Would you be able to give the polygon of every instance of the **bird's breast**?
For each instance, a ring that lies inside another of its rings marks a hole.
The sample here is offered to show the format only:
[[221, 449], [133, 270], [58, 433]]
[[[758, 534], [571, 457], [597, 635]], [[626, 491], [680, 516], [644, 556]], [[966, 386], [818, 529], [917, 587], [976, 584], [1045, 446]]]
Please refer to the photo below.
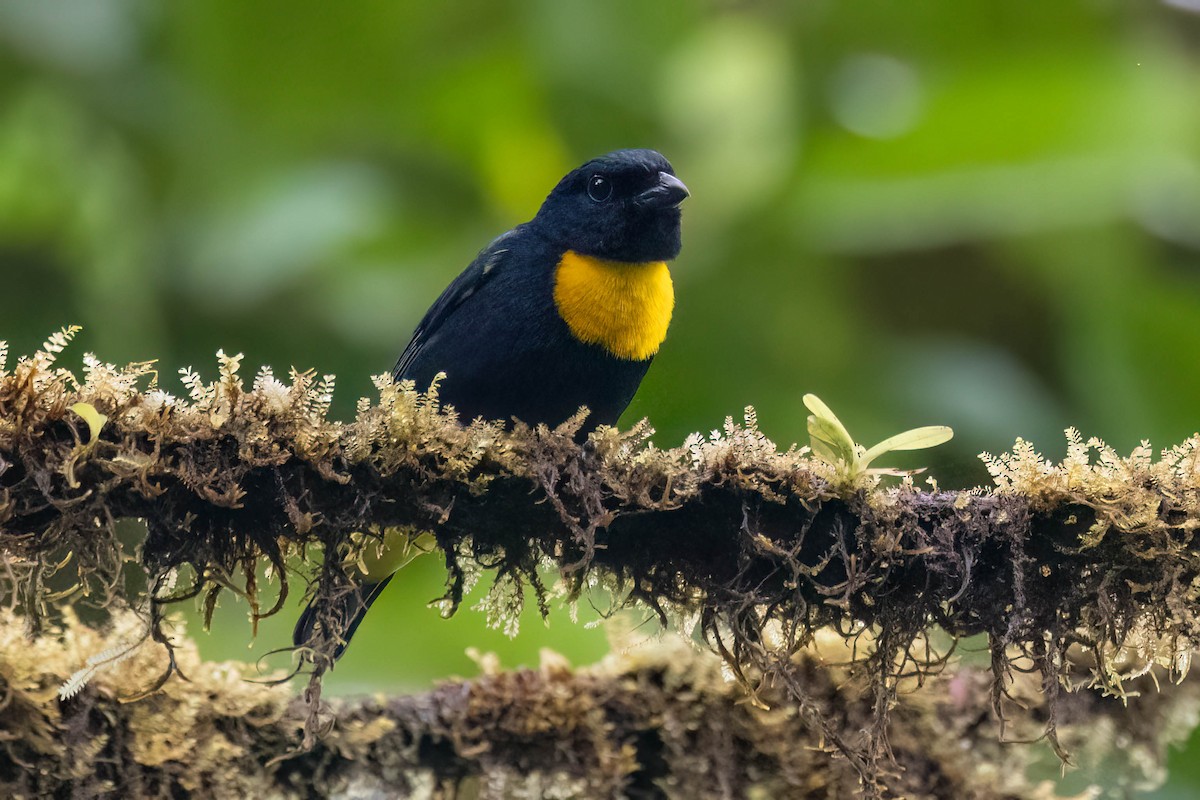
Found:
[[557, 264], [554, 281], [554, 301], [559, 314], [575, 337], [583, 342], [599, 345], [616, 357], [631, 360], [646, 360], [657, 352], [667, 333], [674, 305], [673, 283], [666, 262], [660, 261], [633, 263], [604, 260], [567, 251]]

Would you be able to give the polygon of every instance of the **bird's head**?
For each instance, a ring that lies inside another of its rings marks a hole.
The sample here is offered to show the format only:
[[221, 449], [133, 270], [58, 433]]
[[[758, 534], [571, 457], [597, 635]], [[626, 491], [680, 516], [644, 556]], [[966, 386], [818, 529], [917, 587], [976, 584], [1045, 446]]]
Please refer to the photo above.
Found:
[[646, 149], [630, 149], [613, 152], [590, 161], [566, 175], [547, 197], [532, 224], [544, 234], [567, 249], [606, 260], [629, 262], [663, 261], [673, 259], [681, 248], [679, 204], [689, 195], [687, 188], [675, 175], [670, 163], [657, 151]]

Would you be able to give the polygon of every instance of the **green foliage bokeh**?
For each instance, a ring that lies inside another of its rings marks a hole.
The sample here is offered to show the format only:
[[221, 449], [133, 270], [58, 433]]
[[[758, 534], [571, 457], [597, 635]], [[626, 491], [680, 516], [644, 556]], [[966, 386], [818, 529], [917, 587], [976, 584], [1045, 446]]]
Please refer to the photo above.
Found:
[[[648, 415], [666, 444], [755, 404], [763, 430], [782, 444], [806, 440], [803, 393], [819, 393], [866, 442], [921, 424], [953, 425], [954, 442], [899, 466], [928, 463], [943, 486], [986, 482], [977, 454], [1026, 436], [1057, 458], [1068, 424], [1126, 451], [1143, 438], [1168, 446], [1197, 430], [1200, 350], [1200, 8], [1193, 0], [1021, 2], [615, 2], [316, 3], [151, 3], [144, 0], [66, 0], [0, 4], [0, 336], [21, 354], [68, 321], [84, 325], [79, 347], [114, 362], [159, 358], [167, 391], [180, 389], [171, 371], [186, 364], [211, 374], [216, 349], [246, 353], [246, 365], [311, 368], [339, 375], [334, 414], [348, 416], [376, 373], [387, 371], [428, 303], [492, 236], [529, 217], [560, 174], [590, 156], [623, 146], [658, 147], [693, 191], [685, 207], [684, 251], [674, 268], [678, 308], [668, 341], [625, 420]], [[423, 605], [441, 590], [437, 560], [425, 557], [395, 582], [329, 684], [335, 690], [426, 685], [438, 676], [473, 673], [465, 646], [498, 651], [507, 665], [534, 662], [542, 645], [590, 662], [607, 650], [603, 632], [555, 617], [547, 630], [532, 616], [511, 644], [469, 610], [447, 623]], [[207, 651], [245, 658], [249, 631], [229, 602]], [[266, 624], [255, 653], [285, 643], [289, 619]], [[1188, 797], [1182, 757], [1174, 784]]]

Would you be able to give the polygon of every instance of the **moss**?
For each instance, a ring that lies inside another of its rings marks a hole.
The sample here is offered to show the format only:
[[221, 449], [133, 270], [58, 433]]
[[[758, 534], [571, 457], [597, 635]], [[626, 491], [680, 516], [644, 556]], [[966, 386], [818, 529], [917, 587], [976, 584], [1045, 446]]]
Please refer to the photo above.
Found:
[[[55, 689], [88, 652], [119, 648], [144, 625], [134, 614], [117, 614], [106, 637], [69, 615], [29, 644], [18, 617], [0, 614], [0, 678], [7, 698], [0, 712], [0, 792], [9, 797], [76, 796], [207, 797], [443, 796], [439, 792], [496, 797], [715, 797], [842, 798], [855, 795], [861, 779], [852, 764], [802, 718], [782, 685], [760, 686], [760, 706], [748, 704], [717, 658], [671, 636], [635, 647], [627, 641], [599, 666], [574, 671], [550, 653], [539, 670], [495, 671], [413, 697], [335, 701], [328, 706], [330, 729], [312, 749], [301, 750], [306, 703], [286, 690], [243, 681], [237, 665], [202, 663], [180, 629], [177, 659], [190, 681], [171, 681], [149, 698], [129, 704], [120, 698], [155, 675], [160, 666], [149, 647], [99, 675], [76, 698], [60, 703]], [[961, 665], [916, 687], [915, 677], [905, 680], [889, 720], [892, 766], [876, 775], [876, 789], [890, 797], [992, 800], [1059, 796], [1031, 771], [1041, 747], [998, 743], [989, 715], [990, 675]], [[1063, 702], [1063, 738], [1088, 744], [1079, 751], [1088, 774], [1096, 776], [1106, 760], [1127, 756], [1128, 787], [1148, 784], [1160, 777], [1166, 746], [1183, 728], [1139, 723], [1126, 707], [1095, 692], [1079, 692]], [[827, 632], [794, 657], [789, 670], [840, 736], [850, 738], [872, 722], [875, 705], [841, 638]], [[1010, 719], [1013, 738], [1034, 738], [1046, 712], [1035, 676], [1018, 676], [1008, 690], [1026, 706]], [[1197, 715], [1200, 694], [1189, 686], [1170, 686], [1156, 699], [1175, 717]]]
[[[64, 602], [112, 609], [149, 607], [146, 632], [169, 653], [151, 689], [179, 668], [162, 614], [174, 602], [200, 596], [210, 609], [222, 591], [238, 591], [264, 616], [278, 611], [288, 590], [287, 559], [307, 556], [314, 570], [307, 590], [325, 609], [355, 581], [355, 566], [387, 531], [400, 527], [431, 531], [445, 556], [450, 578], [444, 607], [451, 612], [481, 569], [496, 572], [498, 623], [516, 614], [522, 589], [531, 584], [543, 606], [551, 593], [539, 576], [553, 566], [568, 600], [599, 583], [614, 590], [619, 604], [641, 603], [670, 625], [694, 626], [752, 699], [782, 692], [798, 720], [839, 750], [859, 781], [870, 788], [896, 767], [892, 724], [901, 686], [911, 675], [932, 679], [953, 662], [927, 647], [935, 628], [950, 639], [986, 633], [992, 659], [990, 691], [993, 712], [1002, 719], [1015, 715], [1013, 682], [1032, 669], [1046, 702], [1042, 726], [1054, 748], [1066, 758], [1063, 708], [1079, 685], [1124, 697], [1132, 677], [1150, 670], [1174, 680], [1186, 673], [1197, 638], [1200, 565], [1192, 538], [1199, 522], [1197, 437], [1155, 457], [1146, 445], [1126, 458], [1070, 432], [1068, 459], [1052, 465], [1021, 441], [1010, 455], [987, 459], [997, 486], [958, 492], [883, 487], [868, 477], [849, 487], [803, 449], [781, 450], [757, 430], [754, 417], [665, 451], [648, 444], [649, 428], [598, 431], [582, 449], [574, 441], [581, 417], [555, 430], [477, 422], [463, 428], [431, 391], [379, 378], [377, 398], [361, 400], [355, 421], [326, 420], [333, 379], [294, 371], [285, 383], [264, 369], [247, 389], [239, 375], [240, 357], [219, 356], [218, 376], [211, 384], [185, 369], [186, 399], [157, 389], [150, 364], [116, 368], [88, 356], [78, 377], [55, 362], [72, 333], [65, 331], [0, 375], [0, 582], [35, 632], [63, 621]], [[794, 670], [794, 657], [829, 629], [858, 646], [856, 676], [871, 712], [852, 736], [837, 724], [838, 711]], [[128, 516], [145, 520], [148, 534], [132, 559], [146, 572], [146, 592], [127, 593], [126, 553], [115, 524]], [[320, 731], [319, 680], [338, 641], [326, 634], [306, 649], [313, 666], [306, 743], [313, 747]], [[589, 740], [594, 765], [638, 764], [649, 743]], [[539, 708], [557, 734], [566, 722], [552, 703]], [[256, 578], [263, 563], [271, 565], [276, 586], [262, 587]], [[235, 758], [238, 740], [207, 743]], [[502, 728], [510, 720], [496, 717], [478, 724]]]

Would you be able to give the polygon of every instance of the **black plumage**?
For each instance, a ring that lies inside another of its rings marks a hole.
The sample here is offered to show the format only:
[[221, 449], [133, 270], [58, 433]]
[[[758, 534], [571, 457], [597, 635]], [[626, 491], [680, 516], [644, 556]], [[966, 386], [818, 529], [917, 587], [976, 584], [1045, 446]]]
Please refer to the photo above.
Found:
[[[394, 368], [394, 378], [413, 380], [418, 389], [428, 388], [438, 373], [446, 374], [438, 389], [442, 401], [456, 408], [464, 424], [476, 417], [558, 425], [585, 405], [591, 410], [581, 435], [601, 424], [614, 424], [628, 405], [654, 357], [622, 358], [599, 344], [579, 340], [563, 318], [555, 301], [556, 269], [566, 253], [632, 265], [672, 260], [681, 250], [679, 203], [689, 194], [665, 158], [651, 149], [620, 150], [590, 161], [565, 176], [548, 196], [534, 218], [493, 240], [447, 288], [424, 316]], [[387, 575], [346, 595], [323, 617], [341, 622], [337, 658], [392, 575]], [[313, 641], [319, 612], [310, 603], [296, 625], [293, 637], [297, 647]]]
[[[670, 163], [653, 150], [623, 150], [595, 159], [566, 175], [546, 199], [534, 219], [496, 238], [447, 288], [423, 318], [393, 371], [396, 379], [412, 379], [418, 388], [427, 388], [439, 371], [447, 375], [439, 390], [443, 400], [456, 408], [465, 423], [479, 415], [487, 419], [517, 418], [530, 423], [558, 424], [586, 405], [591, 411], [584, 431], [601, 424], [613, 424], [628, 405], [653, 359], [618, 359], [599, 346], [574, 339], [554, 305], [553, 290], [556, 266], [566, 250], [617, 262], [670, 261], [680, 252], [680, 203], [687, 192], [677, 180], [664, 185], [662, 175], [674, 176]], [[589, 197], [589, 183], [599, 175], [612, 184], [612, 195], [601, 203]]]

